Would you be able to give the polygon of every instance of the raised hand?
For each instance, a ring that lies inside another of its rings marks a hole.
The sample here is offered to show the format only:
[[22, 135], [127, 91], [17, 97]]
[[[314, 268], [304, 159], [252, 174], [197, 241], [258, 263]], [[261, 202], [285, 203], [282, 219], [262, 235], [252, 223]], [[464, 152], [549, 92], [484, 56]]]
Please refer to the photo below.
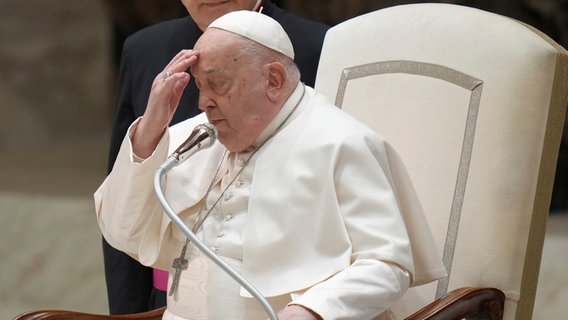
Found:
[[164, 131], [168, 126], [177, 108], [183, 92], [190, 80], [190, 75], [185, 71], [197, 61], [198, 57], [198, 52], [191, 50], [181, 50], [169, 63], [162, 72], [157, 75], [153, 82], [146, 110], [136, 130], [132, 139], [134, 153], [141, 158], [146, 158], [150, 156], [155, 149]]

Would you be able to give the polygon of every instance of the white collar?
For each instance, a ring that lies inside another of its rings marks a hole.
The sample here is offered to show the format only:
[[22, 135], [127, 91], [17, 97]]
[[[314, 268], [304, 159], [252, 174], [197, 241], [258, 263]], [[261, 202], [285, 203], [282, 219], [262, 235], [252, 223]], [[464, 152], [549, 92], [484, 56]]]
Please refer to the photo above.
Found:
[[254, 146], [259, 146], [271, 137], [284, 123], [289, 117], [299, 103], [304, 94], [305, 90], [304, 84], [300, 82], [295, 89], [288, 99], [284, 104], [278, 113], [271, 121], [268, 125], [259, 135], [255, 141]]
[[261, 12], [262, 8], [261, 6], [263, 1], [264, 0], [257, 0], [253, 8], [253, 11], [260, 12]]

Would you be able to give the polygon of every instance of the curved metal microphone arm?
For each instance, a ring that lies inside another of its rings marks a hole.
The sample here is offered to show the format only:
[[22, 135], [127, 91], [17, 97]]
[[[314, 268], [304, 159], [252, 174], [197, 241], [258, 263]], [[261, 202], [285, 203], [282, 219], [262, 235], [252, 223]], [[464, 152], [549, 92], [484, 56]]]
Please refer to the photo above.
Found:
[[176, 157], [170, 156], [157, 170], [154, 177], [154, 186], [155, 192], [159, 201], [166, 213], [175, 225], [176, 224], [190, 241], [207, 257], [229, 275], [251, 294], [254, 298], [258, 300], [269, 316], [270, 320], [278, 320], [276, 313], [263, 295], [251, 284], [243, 277], [226, 263], [202, 242], [178, 216], [171, 207], [166, 199], [162, 189], [162, 178], [169, 170], [178, 164], [178, 160]]

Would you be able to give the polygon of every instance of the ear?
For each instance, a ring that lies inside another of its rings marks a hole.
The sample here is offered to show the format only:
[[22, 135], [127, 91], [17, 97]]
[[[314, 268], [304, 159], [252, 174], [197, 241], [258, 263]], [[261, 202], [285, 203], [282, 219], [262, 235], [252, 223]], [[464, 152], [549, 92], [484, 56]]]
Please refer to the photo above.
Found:
[[283, 90], [286, 82], [287, 73], [284, 67], [281, 63], [277, 62], [273, 62], [266, 65], [268, 74], [267, 81], [267, 90], [266, 90], [268, 97], [271, 101], [278, 101]]

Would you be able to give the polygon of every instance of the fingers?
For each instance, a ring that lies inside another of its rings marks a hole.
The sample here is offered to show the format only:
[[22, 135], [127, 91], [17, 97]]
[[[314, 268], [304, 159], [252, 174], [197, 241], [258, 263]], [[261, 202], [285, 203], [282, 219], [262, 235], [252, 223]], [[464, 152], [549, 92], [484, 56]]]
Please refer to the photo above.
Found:
[[165, 69], [171, 68], [173, 64], [174, 64], [185, 57], [195, 55], [197, 54], [197, 52], [193, 50], [185, 49], [183, 50], [182, 50], [178, 53], [172, 59], [168, 64]]
[[165, 129], [169, 125], [185, 89], [190, 79], [190, 75], [185, 71], [197, 61], [198, 57], [198, 52], [191, 50], [182, 50], [171, 60], [161, 73], [156, 76], [149, 95], [147, 107], [133, 138], [133, 148], [136, 155], [145, 158], [152, 153]]
[[160, 96], [162, 101], [166, 100], [169, 102], [168, 105], [175, 108], [178, 104], [182, 94], [189, 81], [190, 75], [185, 71], [196, 62], [198, 58], [198, 52], [191, 50], [183, 50], [176, 55], [164, 70], [157, 76], [153, 86], [152, 91], [156, 91], [155, 95]]
[[178, 105], [184, 90], [188, 83], [190, 78], [189, 74], [185, 72], [178, 72], [171, 75], [165, 80], [160, 78], [155, 81], [150, 93], [146, 112], [155, 112], [160, 114], [157, 119], [168, 122]]
[[156, 79], [160, 78], [164, 80], [168, 78], [172, 75], [176, 73], [184, 72], [197, 61], [198, 56], [198, 52], [193, 50], [182, 50], [172, 59], [164, 69], [157, 77]]
[[177, 108], [178, 105], [182, 95], [186, 87], [189, 82], [190, 77], [189, 74], [185, 73], [178, 73], [176, 77], [176, 80], [173, 86], [170, 97], [170, 106], [174, 106]]
[[[197, 52], [190, 50], [183, 50], [175, 56], [164, 70], [155, 77], [150, 96], [154, 95], [158, 97], [162, 96], [161, 100], [169, 100], [169, 105], [173, 105], [177, 106], [177, 103], [172, 104], [172, 101], [178, 101], [189, 80], [190, 77], [186, 70], [196, 62], [198, 58]], [[172, 99], [172, 96], [178, 96], [177, 99]]]
[[190, 75], [185, 71], [197, 61], [198, 57], [198, 52], [191, 50], [182, 50], [175, 56], [161, 73], [157, 75], [153, 84], [150, 94], [148, 107], [157, 108], [162, 112], [171, 113], [175, 110], [183, 92], [189, 81]]

